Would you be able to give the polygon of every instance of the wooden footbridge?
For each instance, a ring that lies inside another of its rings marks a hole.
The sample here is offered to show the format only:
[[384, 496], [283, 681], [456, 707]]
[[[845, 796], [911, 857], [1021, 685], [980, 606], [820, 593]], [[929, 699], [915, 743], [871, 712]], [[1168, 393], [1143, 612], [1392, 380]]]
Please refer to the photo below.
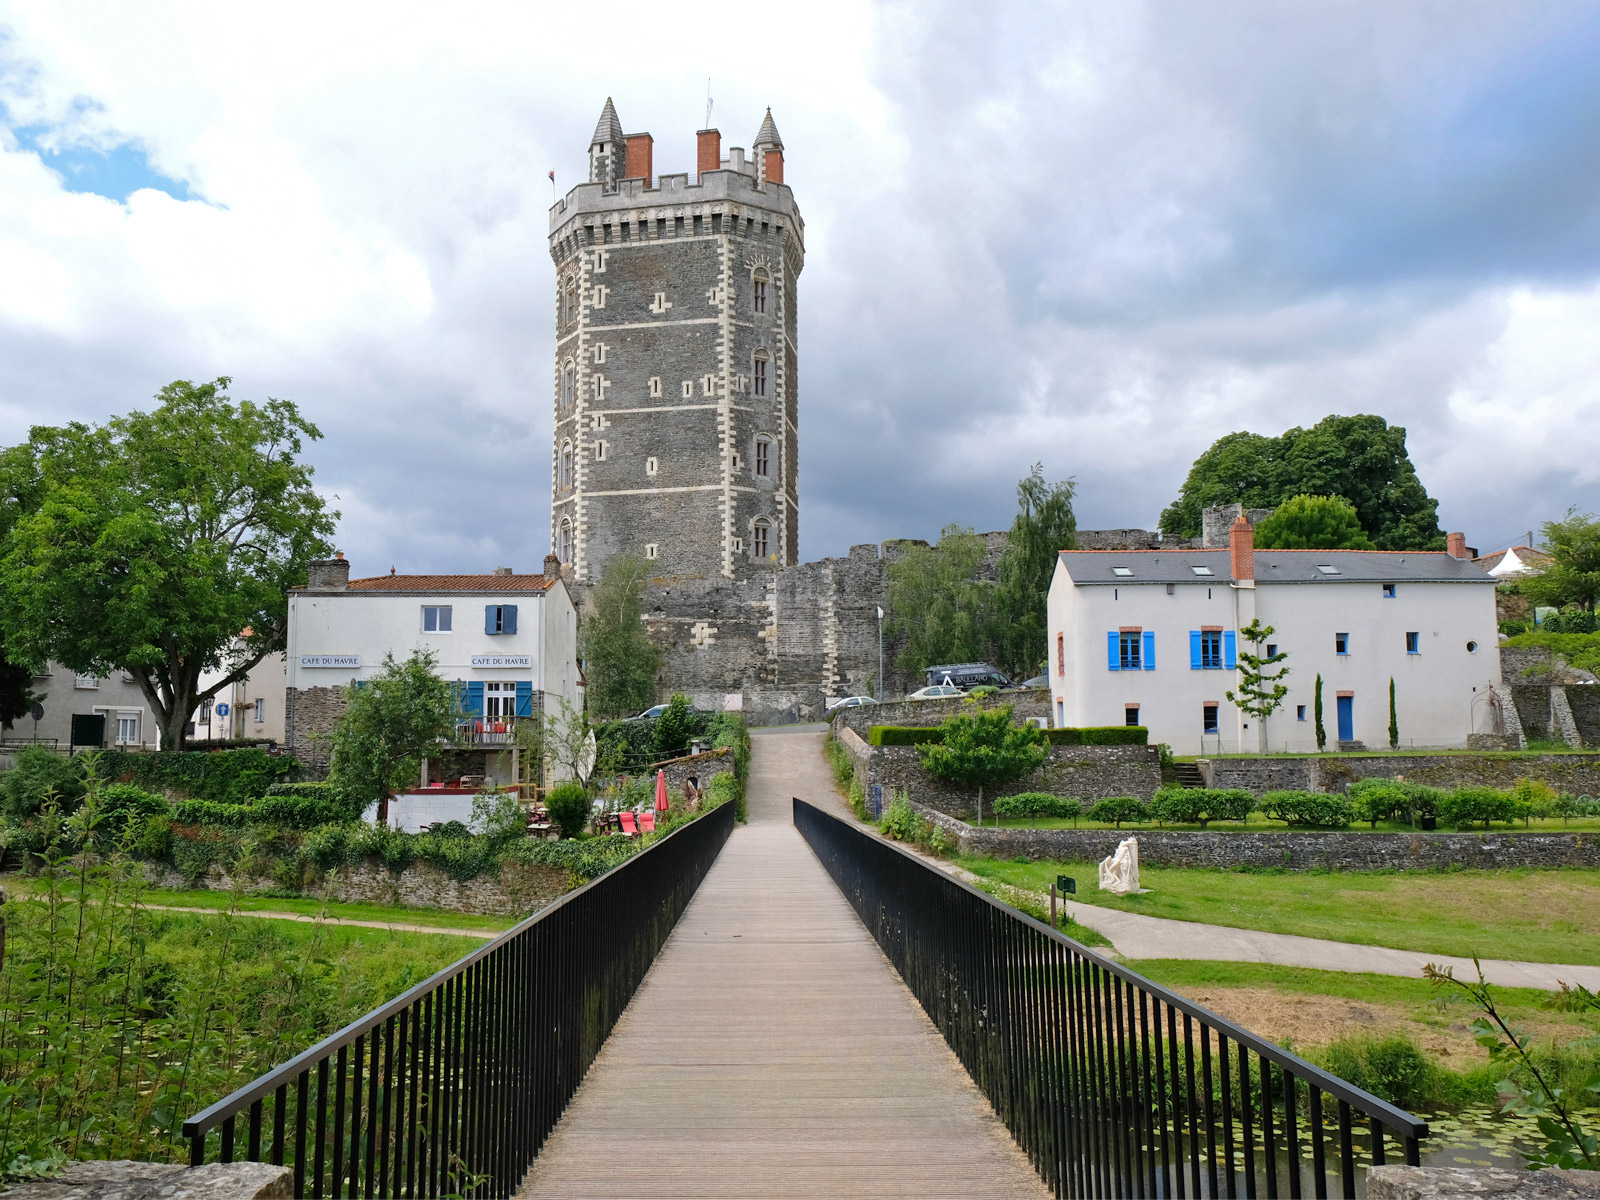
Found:
[[292, 1166], [297, 1196], [740, 1197], [1324, 1196], [1355, 1195], [1362, 1164], [1417, 1157], [1427, 1125], [1050, 931], [842, 819], [818, 733], [768, 731], [754, 736], [747, 825], [735, 828], [726, 809], [695, 822], [185, 1124], [193, 1159], [250, 1157]]

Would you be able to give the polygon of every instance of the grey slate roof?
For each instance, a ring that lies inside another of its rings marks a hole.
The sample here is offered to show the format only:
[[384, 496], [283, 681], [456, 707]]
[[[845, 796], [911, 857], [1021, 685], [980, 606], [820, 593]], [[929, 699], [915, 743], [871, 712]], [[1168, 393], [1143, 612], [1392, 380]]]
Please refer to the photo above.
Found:
[[779, 150], [784, 147], [772, 117], [770, 107], [769, 107], [751, 147], [776, 146]]
[[[1392, 582], [1496, 583], [1494, 579], [1470, 560], [1453, 558], [1445, 552], [1391, 552], [1332, 550], [1255, 550], [1254, 569], [1256, 583], [1322, 584]], [[1232, 583], [1230, 550], [1174, 550], [1146, 551], [1061, 551], [1058, 557], [1075, 585], [1134, 585], [1144, 583]], [[1193, 566], [1210, 567], [1211, 576], [1196, 575]], [[1328, 574], [1317, 569], [1322, 565], [1333, 566], [1339, 574]], [[1116, 575], [1116, 567], [1130, 568], [1131, 575]]]
[[603, 143], [620, 144], [625, 140], [621, 124], [611, 98], [607, 97], [591, 142], [591, 146]]

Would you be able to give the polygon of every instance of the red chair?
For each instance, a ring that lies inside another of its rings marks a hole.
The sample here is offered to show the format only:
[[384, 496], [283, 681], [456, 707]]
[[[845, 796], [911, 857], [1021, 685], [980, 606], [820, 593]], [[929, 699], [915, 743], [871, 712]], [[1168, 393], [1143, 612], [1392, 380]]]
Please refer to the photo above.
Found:
[[624, 811], [619, 814], [619, 819], [621, 824], [622, 832], [630, 837], [638, 836], [639, 831], [636, 827], [635, 822], [635, 814], [630, 811]]
[[656, 831], [655, 816], [653, 812], [647, 811], [639, 815], [639, 821], [642, 832], [649, 833], [653, 833]]

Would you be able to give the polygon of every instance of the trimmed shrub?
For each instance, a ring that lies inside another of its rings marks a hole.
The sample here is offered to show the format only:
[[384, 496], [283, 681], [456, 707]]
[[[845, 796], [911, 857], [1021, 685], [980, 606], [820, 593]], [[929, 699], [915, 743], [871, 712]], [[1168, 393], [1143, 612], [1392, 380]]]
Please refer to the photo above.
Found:
[[1140, 726], [1108, 726], [1053, 729], [1043, 731], [1052, 745], [1148, 745], [1148, 728]]
[[550, 791], [546, 800], [546, 806], [552, 819], [560, 829], [563, 838], [572, 838], [582, 831], [589, 818], [591, 810], [591, 802], [587, 792], [581, 785], [574, 783], [563, 783]]
[[1244, 821], [1256, 803], [1253, 794], [1246, 789], [1207, 789], [1167, 786], [1158, 790], [1149, 805], [1150, 814], [1161, 824], [1198, 824], [1204, 829], [1212, 820], [1227, 820]]
[[230, 827], [267, 826], [304, 830], [351, 820], [347, 804], [324, 797], [268, 796], [249, 804], [226, 804], [203, 800], [188, 800], [180, 802], [173, 811], [174, 819], [181, 824]]
[[1356, 805], [1347, 798], [1335, 794], [1293, 790], [1276, 790], [1265, 793], [1260, 800], [1259, 809], [1267, 818], [1283, 821], [1287, 824], [1329, 828], [1343, 828], [1349, 826], [1356, 813]]
[[1112, 824], [1119, 829], [1124, 822], [1144, 822], [1150, 819], [1149, 806], [1141, 799], [1134, 797], [1110, 797], [1098, 801], [1089, 809], [1087, 814], [1091, 819]]
[[102, 838], [120, 838], [129, 826], [137, 827], [152, 818], [166, 818], [170, 812], [170, 806], [164, 798], [129, 784], [105, 784], [100, 790], [100, 808], [103, 815], [96, 833]]
[[299, 772], [299, 764], [291, 757], [270, 755], [258, 748], [221, 751], [137, 752], [115, 750], [99, 751], [98, 773], [105, 779], [132, 782], [149, 790], [170, 792], [183, 797], [232, 804], [244, 804], [267, 793], [274, 783], [286, 782]]
[[28, 746], [17, 753], [14, 766], [0, 777], [0, 797], [6, 817], [15, 825], [38, 813], [48, 795], [54, 795], [63, 813], [74, 810], [84, 793], [85, 760], [81, 757], [70, 758], [41, 746]]
[[909, 746], [925, 744], [943, 744], [945, 733], [942, 727], [874, 726], [869, 729], [868, 743], [872, 746]]
[[1466, 787], [1445, 795], [1439, 805], [1439, 817], [1458, 828], [1463, 828], [1479, 822], [1486, 828], [1493, 822], [1511, 822], [1523, 819], [1528, 815], [1528, 806], [1511, 792], [1484, 787]]
[[994, 801], [993, 808], [997, 816], [1004, 818], [1042, 817], [1055, 818], [1071, 818], [1082, 814], [1082, 807], [1078, 799], [1042, 792], [1028, 792], [999, 798]]

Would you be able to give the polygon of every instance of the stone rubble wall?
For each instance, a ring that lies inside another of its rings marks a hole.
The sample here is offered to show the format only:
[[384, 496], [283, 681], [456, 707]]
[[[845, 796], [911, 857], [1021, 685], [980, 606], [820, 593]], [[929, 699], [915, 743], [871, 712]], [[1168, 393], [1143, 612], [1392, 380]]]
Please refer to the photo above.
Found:
[[959, 852], [991, 858], [1096, 862], [1112, 854], [1121, 840], [1138, 837], [1140, 862], [1147, 866], [1351, 871], [1360, 870], [1435, 871], [1466, 869], [1600, 867], [1600, 835], [1577, 833], [1379, 833], [1350, 831], [1242, 832], [1221, 824], [1207, 831], [1169, 831], [1140, 828], [1092, 830], [975, 827], [914, 799], [913, 808], [952, 837]]
[[[963, 697], [914, 701], [904, 701], [839, 709], [835, 710], [831, 718], [834, 729], [851, 728], [865, 740], [871, 727], [883, 725], [921, 727], [933, 727], [962, 710], [967, 701]], [[982, 698], [982, 707], [990, 708], [1009, 703], [1015, 706], [1014, 718], [1020, 721], [1035, 718], [1049, 718], [1050, 696], [1048, 691], [1039, 690], [1004, 694]]]
[[1367, 1200], [1457, 1200], [1464, 1197], [1493, 1196], [1511, 1200], [1590, 1200], [1600, 1196], [1600, 1171], [1545, 1169], [1534, 1171], [1515, 1171], [1497, 1168], [1423, 1167], [1384, 1165], [1370, 1168], [1365, 1176]]
[[1510, 787], [1520, 778], [1534, 778], [1569, 794], [1600, 795], [1600, 754], [1555, 754], [1507, 757], [1469, 754], [1413, 755], [1370, 755], [1348, 754], [1335, 757], [1303, 757], [1233, 758], [1200, 760], [1199, 764], [1208, 787], [1245, 788], [1258, 795], [1276, 789], [1343, 791], [1355, 780], [1367, 778], [1402, 778], [1409, 782], [1447, 788], [1469, 786]]
[[[1158, 749], [1148, 746], [1052, 746], [1046, 763], [1026, 778], [1000, 789], [986, 789], [984, 796], [985, 814], [997, 796], [1039, 791], [1077, 798], [1087, 803], [1113, 796], [1135, 796], [1148, 800], [1161, 785]], [[864, 785], [882, 784], [886, 799], [891, 792], [904, 789], [912, 799], [963, 820], [976, 815], [978, 794], [976, 790], [938, 781], [923, 768], [917, 748], [913, 747], [869, 747]]]
[[175, 1164], [113, 1160], [73, 1162], [56, 1178], [22, 1183], [6, 1193], [7, 1200], [222, 1200], [276, 1200], [293, 1196], [293, 1178], [289, 1168], [254, 1162], [210, 1163], [191, 1168]]
[[[371, 856], [358, 865], [339, 868], [330, 880], [320, 875], [300, 882], [309, 891], [325, 889], [327, 899], [342, 902], [367, 902], [393, 907], [413, 907], [485, 915], [522, 916], [545, 907], [571, 889], [571, 873], [562, 867], [515, 862], [502, 863], [496, 873], [459, 881], [431, 864], [414, 862], [398, 873], [390, 871], [380, 860]], [[194, 882], [172, 867], [146, 866], [151, 885], [166, 888], [198, 888], [220, 891], [233, 891], [235, 880], [215, 864]], [[246, 893], [284, 887], [282, 881], [269, 876], [249, 876], [243, 882]]]

